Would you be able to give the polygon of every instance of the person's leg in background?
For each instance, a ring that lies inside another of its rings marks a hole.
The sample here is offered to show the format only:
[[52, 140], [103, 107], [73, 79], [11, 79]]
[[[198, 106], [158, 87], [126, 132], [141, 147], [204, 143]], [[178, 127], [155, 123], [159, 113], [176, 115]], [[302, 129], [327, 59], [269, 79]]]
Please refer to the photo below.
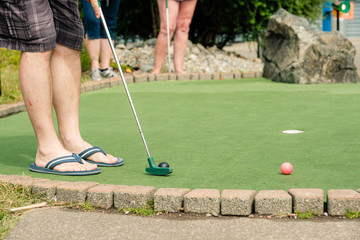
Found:
[[[100, 65], [101, 77], [115, 77], [119, 76], [113, 69], [110, 65], [110, 61], [112, 53], [106, 34], [102, 25], [101, 24], [100, 35], [100, 58], [101, 60]], [[114, 44], [115, 36], [116, 24], [117, 16], [121, 0], [113, 0], [109, 1], [103, 1], [102, 6], [102, 10], [113, 42]]]
[[96, 18], [93, 8], [90, 3], [86, 0], [80, 0], [83, 8], [84, 15], [85, 35], [85, 44], [91, 60], [91, 68], [90, 79], [94, 81], [101, 80], [103, 79], [100, 73], [100, 66], [99, 62], [100, 52], [100, 31], [101, 23], [100, 19]]
[[[160, 31], [157, 39], [155, 48], [154, 67], [152, 73], [156, 74], [160, 73], [168, 50], [167, 45], [167, 37], [166, 4], [166, 0], [157, 0], [158, 4], [160, 16]], [[168, 0], [169, 20], [169, 33], [171, 39], [175, 30], [180, 4], [179, 2], [172, 0]]]
[[185, 0], [180, 3], [180, 7], [179, 12], [176, 23], [176, 31], [174, 39], [174, 65], [176, 73], [184, 73], [183, 68], [183, 62], [186, 51], [189, 31], [190, 26], [195, 9], [197, 0]]

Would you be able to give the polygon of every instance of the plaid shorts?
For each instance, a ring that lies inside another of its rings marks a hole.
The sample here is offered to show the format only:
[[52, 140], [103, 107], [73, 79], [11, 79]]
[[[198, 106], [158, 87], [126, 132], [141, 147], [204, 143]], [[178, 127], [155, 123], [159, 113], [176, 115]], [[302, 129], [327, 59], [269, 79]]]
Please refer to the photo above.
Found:
[[40, 52], [54, 49], [58, 44], [77, 50], [82, 50], [84, 31], [78, 8], [78, 0], [0, 0], [0, 47], [29, 52]]

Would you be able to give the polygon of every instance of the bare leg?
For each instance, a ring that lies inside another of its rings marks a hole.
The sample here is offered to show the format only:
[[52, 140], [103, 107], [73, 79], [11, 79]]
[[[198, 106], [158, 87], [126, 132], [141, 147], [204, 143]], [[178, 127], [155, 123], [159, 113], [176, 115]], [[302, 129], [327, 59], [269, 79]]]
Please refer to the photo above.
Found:
[[86, 35], [85, 42], [85, 44], [91, 60], [91, 68], [93, 69], [98, 68], [100, 67], [99, 63], [100, 47], [100, 39], [88, 39]]
[[[154, 74], [160, 73], [163, 65], [164, 60], [167, 54], [167, 34], [166, 9], [166, 5], [165, 0], [158, 0], [158, 4], [159, 8], [161, 24], [159, 33], [156, 44], [155, 49], [154, 68], [152, 72]], [[176, 20], [178, 16], [178, 14], [180, 3], [179, 3], [175, 1], [168, 1], [169, 19], [169, 32], [170, 38], [172, 38], [175, 28], [176, 24]]]
[[[100, 39], [100, 43], [101, 55], [100, 54], [101, 62], [101, 69], [105, 69], [109, 68], [110, 64], [110, 60], [112, 53], [109, 43], [107, 39]], [[114, 41], [112, 41], [113, 43], [114, 45]]]
[[191, 0], [193, 1], [185, 1], [181, 2], [178, 16], [176, 24], [176, 31], [174, 41], [174, 62], [175, 72], [178, 73], [184, 73], [183, 68], [183, 62], [186, 50], [188, 38], [189, 29], [197, 2], [196, 0]]
[[[62, 143], [66, 149], [72, 152], [79, 153], [92, 146], [92, 145], [83, 140], [80, 133], [79, 124], [79, 110], [80, 90], [81, 68], [80, 63], [80, 52], [60, 45], [57, 45], [52, 54], [51, 62], [53, 81], [53, 101], [57, 116], [59, 129], [59, 135]], [[114, 163], [118, 160], [110, 155], [106, 156], [100, 153], [97, 153], [88, 158], [96, 162]]]
[[[43, 167], [52, 159], [64, 156], [71, 155], [71, 153], [65, 149], [59, 140], [54, 127], [52, 115], [52, 92], [50, 64], [51, 51], [34, 53], [26, 52], [22, 52], [20, 61], [19, 74], [20, 85], [29, 117], [35, 132], [38, 144], [35, 162], [36, 166]], [[54, 170], [61, 171], [82, 171], [95, 169], [97, 165], [90, 166], [77, 163], [65, 163], [55, 167]]]

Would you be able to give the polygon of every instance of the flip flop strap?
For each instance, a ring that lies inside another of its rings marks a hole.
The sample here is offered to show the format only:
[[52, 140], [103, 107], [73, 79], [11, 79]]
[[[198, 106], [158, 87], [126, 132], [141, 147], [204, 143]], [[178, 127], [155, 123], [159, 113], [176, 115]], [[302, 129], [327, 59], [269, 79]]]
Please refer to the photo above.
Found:
[[82, 159], [86, 159], [90, 156], [94, 154], [99, 152], [104, 154], [106, 157], [106, 154], [101, 148], [97, 147], [93, 147], [89, 148], [80, 153], [79, 155]]
[[77, 154], [73, 153], [72, 155], [56, 158], [52, 160], [46, 164], [45, 168], [52, 169], [56, 166], [65, 163], [76, 162], [82, 164], [83, 164], [82, 160]]

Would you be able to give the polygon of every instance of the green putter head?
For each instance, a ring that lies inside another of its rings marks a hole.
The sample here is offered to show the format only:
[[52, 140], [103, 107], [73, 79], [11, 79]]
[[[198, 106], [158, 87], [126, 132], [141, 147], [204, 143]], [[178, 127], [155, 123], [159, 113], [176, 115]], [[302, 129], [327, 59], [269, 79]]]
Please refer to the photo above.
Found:
[[152, 175], [157, 175], [162, 176], [167, 175], [173, 172], [173, 169], [168, 167], [160, 167], [156, 166], [154, 161], [152, 157], [149, 157], [148, 159], [149, 167], [146, 168], [146, 172]]

